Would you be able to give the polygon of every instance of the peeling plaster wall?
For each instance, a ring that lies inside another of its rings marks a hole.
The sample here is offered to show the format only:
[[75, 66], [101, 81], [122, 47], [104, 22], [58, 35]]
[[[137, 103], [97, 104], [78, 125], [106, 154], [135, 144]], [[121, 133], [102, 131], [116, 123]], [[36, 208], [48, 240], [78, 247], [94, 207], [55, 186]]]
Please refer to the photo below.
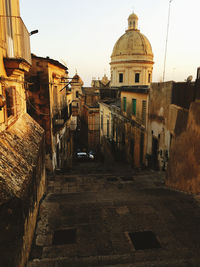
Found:
[[200, 193], [200, 132], [200, 102], [193, 102], [190, 106], [187, 127], [183, 132], [176, 137], [172, 144], [170, 152], [170, 156], [167, 173], [167, 185], [173, 188], [191, 193]]
[[[169, 153], [170, 143], [169, 119], [169, 113], [170, 105], [172, 100], [172, 96], [173, 82], [166, 82], [164, 83], [152, 83], [150, 88], [149, 105], [148, 127], [147, 142], [147, 154], [150, 155], [149, 164], [156, 168], [161, 169], [165, 169], [167, 162]], [[157, 155], [152, 156], [154, 152], [153, 143], [153, 139], [158, 141]], [[157, 159], [154, 158], [157, 157]], [[157, 161], [157, 163], [154, 162]]]
[[27, 262], [31, 246], [34, 233], [38, 210], [40, 201], [45, 191], [45, 153], [44, 130], [27, 114], [23, 114], [16, 123], [11, 126], [8, 130], [0, 133], [0, 217], [5, 219], [0, 221], [0, 248], [1, 266], [5, 266], [9, 267], [18, 266], [23, 267]]

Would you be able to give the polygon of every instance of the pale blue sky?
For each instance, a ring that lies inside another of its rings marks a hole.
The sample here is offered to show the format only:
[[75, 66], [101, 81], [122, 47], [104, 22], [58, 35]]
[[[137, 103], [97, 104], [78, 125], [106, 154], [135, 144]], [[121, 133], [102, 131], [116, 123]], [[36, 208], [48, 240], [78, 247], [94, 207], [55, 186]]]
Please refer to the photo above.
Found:
[[[74, 75], [76, 69], [83, 80], [86, 86], [90, 85], [92, 77], [101, 77], [106, 73], [110, 78], [110, 58], [114, 44], [127, 28], [127, 19], [134, 9], [139, 18], [139, 27], [142, 33], [148, 38], [151, 43], [154, 55], [154, 62], [153, 81], [160, 81], [162, 77], [166, 36], [168, 10], [169, 0], [81, 0], [20, 0], [21, 15], [29, 31], [37, 29], [40, 30], [38, 34], [31, 36], [31, 46], [32, 52], [39, 56], [50, 57], [67, 63], [70, 75]], [[199, 34], [200, 18], [199, 14], [200, 8], [200, 0], [173, 0], [171, 4], [171, 11], [169, 35], [166, 68], [166, 80], [182, 81], [192, 74], [195, 79], [197, 66], [200, 66], [200, 32]]]

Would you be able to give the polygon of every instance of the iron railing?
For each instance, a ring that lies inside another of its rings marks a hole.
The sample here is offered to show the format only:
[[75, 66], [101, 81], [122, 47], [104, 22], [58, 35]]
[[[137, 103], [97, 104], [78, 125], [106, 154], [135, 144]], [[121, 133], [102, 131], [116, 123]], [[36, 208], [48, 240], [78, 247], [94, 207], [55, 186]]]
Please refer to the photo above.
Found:
[[31, 57], [30, 42], [30, 38], [29, 33], [21, 17], [15, 16], [4, 16], [0, 15], [0, 45], [6, 52], [6, 56], [7, 58], [16, 59], [21, 59], [26, 60], [30, 65], [31, 63]]

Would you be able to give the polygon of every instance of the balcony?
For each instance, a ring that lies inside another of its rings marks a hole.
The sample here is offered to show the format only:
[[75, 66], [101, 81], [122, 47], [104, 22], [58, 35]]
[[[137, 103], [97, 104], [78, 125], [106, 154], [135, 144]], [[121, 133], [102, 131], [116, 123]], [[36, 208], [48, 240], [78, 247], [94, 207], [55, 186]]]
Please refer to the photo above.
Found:
[[[17, 68], [21, 68], [25, 71], [31, 64], [30, 39], [28, 30], [27, 29], [23, 22], [23, 21], [20, 17], [12, 16], [0, 16], [0, 26], [1, 32], [0, 41], [0, 45], [4, 50], [4, 63], [9, 76], [11, 73], [12, 75], [12, 71]], [[28, 63], [27, 67], [24, 63]]]

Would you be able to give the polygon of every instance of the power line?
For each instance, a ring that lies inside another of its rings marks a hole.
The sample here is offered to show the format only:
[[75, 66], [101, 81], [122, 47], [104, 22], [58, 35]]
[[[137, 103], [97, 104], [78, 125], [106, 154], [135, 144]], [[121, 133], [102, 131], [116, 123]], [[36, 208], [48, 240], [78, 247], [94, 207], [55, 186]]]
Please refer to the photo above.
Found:
[[169, 0], [168, 16], [167, 28], [166, 39], [165, 49], [164, 62], [163, 77], [163, 83], [165, 79], [165, 75], [166, 61], [167, 51], [168, 37], [169, 29], [170, 15], [170, 9], [172, 0]]

